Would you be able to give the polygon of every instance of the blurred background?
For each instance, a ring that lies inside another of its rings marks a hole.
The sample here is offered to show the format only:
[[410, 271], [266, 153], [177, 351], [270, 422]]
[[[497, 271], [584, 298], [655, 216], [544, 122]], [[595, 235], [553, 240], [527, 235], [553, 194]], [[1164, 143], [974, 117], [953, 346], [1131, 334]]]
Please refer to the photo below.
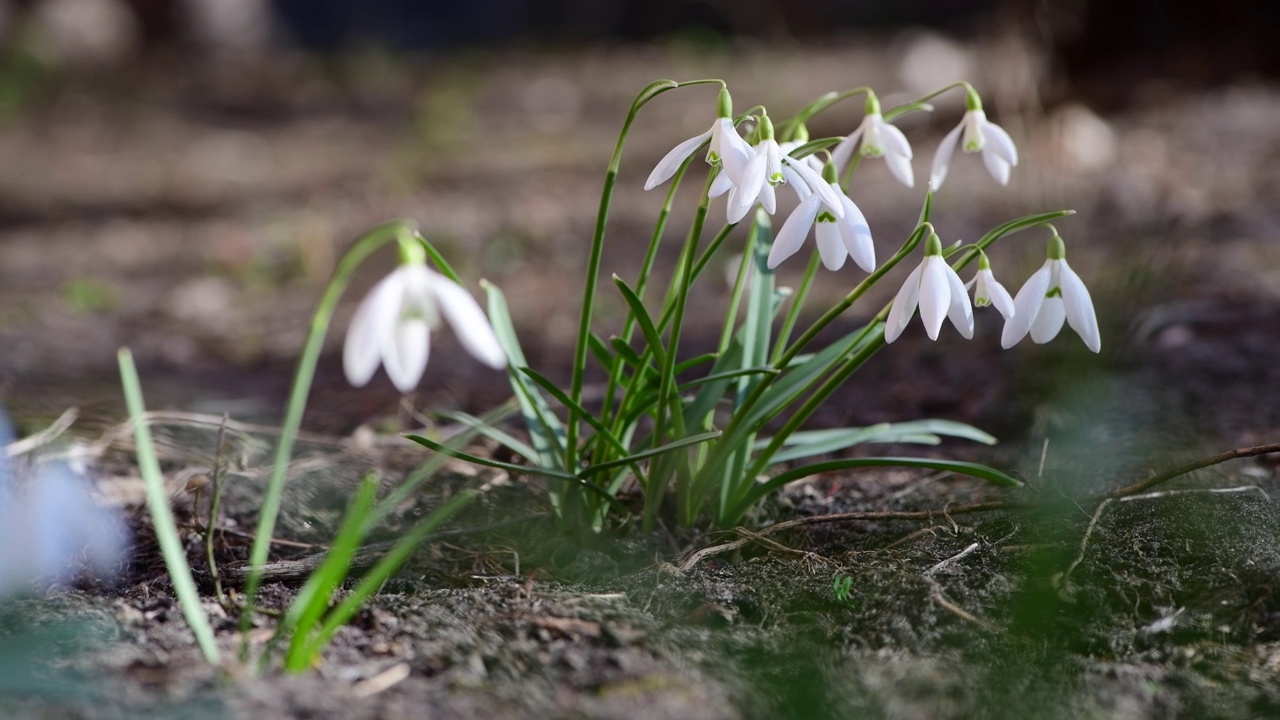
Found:
[[[974, 158], [958, 158], [934, 209], [945, 240], [970, 240], [1010, 217], [1071, 206], [1080, 214], [1059, 224], [1075, 267], [1091, 286], [1104, 324], [1104, 364], [1117, 371], [1186, 379], [1178, 412], [1209, 399], [1237, 409], [1212, 429], [1237, 438], [1280, 425], [1258, 388], [1276, 386], [1280, 251], [1272, 240], [1280, 202], [1280, 55], [1272, 34], [1280, 25], [1280, 5], [1262, 0], [1151, 3], [1140, 0], [804, 0], [473, 0], [469, 2], [382, 0], [0, 0], [0, 396], [33, 428], [72, 404], [116, 418], [120, 415], [114, 352], [128, 344], [140, 361], [150, 404], [261, 419], [277, 416], [316, 301], [337, 258], [358, 234], [391, 217], [414, 217], [478, 294], [480, 277], [498, 283], [511, 299], [532, 363], [554, 377], [566, 377], [583, 270], [604, 167], [635, 93], [656, 78], [724, 77], [741, 109], [760, 103], [782, 118], [826, 91], [871, 84], [890, 105], [962, 77], [980, 88], [990, 117], [1010, 131], [1023, 154], [1009, 188], [996, 186]], [[891, 380], [828, 419], [834, 422], [898, 419], [915, 411], [997, 423], [1012, 389], [991, 390], [997, 373], [1029, 399], [1017, 417], [1026, 419], [1054, 385], [1045, 377], [1074, 372], [1085, 354], [1073, 335], [1043, 349], [1000, 353], [997, 322], [980, 322], [979, 343], [906, 341], [917, 362], [867, 368]], [[669, 93], [645, 108], [625, 155], [603, 272], [634, 273], [662, 197], [640, 191], [644, 178], [668, 147], [706, 127], [715, 93], [703, 88]], [[356, 279], [332, 329], [309, 425], [339, 432], [396, 409], [400, 396], [381, 375], [364, 393], [345, 388], [336, 349], [355, 302], [395, 260], [388, 251]], [[475, 367], [444, 332], [415, 403], [482, 410], [507, 397], [503, 375]], [[897, 186], [880, 163], [864, 163], [850, 191], [871, 222], [883, 258], [910, 232], [924, 191]], [[964, 112], [959, 93], [940, 97], [934, 113], [904, 118], [922, 184], [936, 143]], [[996, 267], [1012, 290], [1043, 260], [1042, 236], [1001, 248]], [[862, 119], [858, 103], [847, 103], [814, 120], [814, 136], [846, 134]], [[819, 295], [840, 296], [860, 278], [853, 269], [823, 275]], [[691, 346], [711, 342], [719, 317], [695, 317]], [[676, 219], [670, 249], [687, 226]], [[602, 324], [619, 303], [604, 300]]]

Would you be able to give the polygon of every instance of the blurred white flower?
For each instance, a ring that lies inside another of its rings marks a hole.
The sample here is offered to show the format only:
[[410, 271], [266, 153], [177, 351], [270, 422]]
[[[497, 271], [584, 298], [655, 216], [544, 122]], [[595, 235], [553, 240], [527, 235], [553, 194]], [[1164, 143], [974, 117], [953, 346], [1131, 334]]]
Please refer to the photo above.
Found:
[[[831, 177], [811, 179], [798, 178], [791, 183], [802, 200], [800, 204], [789, 216], [776, 236], [767, 261], [768, 266], [771, 270], [799, 250], [811, 227], [816, 226], [816, 241], [824, 266], [831, 271], [839, 270], [850, 256], [866, 272], [875, 270], [875, 251], [868, 224], [862, 212], [846, 195], [835, 178], [835, 168], [833, 164], [824, 169]], [[843, 211], [843, 217], [837, 217], [836, 206]], [[831, 192], [819, 194], [815, 188], [821, 188]]]
[[964, 338], [971, 339], [973, 335], [973, 315], [967, 290], [959, 277], [942, 256], [940, 240], [932, 233], [926, 242], [925, 259], [913, 270], [893, 300], [886, 323], [885, 338], [887, 343], [891, 343], [899, 337], [918, 307], [929, 338], [936, 341], [944, 319], [949, 319]]
[[987, 120], [978, 100], [977, 107], [973, 107], [976, 96], [971, 93], [970, 107], [959, 124], [945, 136], [935, 153], [932, 166], [931, 179], [934, 190], [940, 188], [947, 174], [952, 156], [958, 142], [966, 153], [981, 152], [984, 163], [991, 176], [1002, 185], [1007, 185], [1012, 167], [1018, 164], [1017, 150], [1009, 135], [999, 126]]
[[68, 582], [85, 570], [104, 575], [116, 569], [124, 559], [127, 537], [123, 522], [116, 513], [95, 503], [91, 497], [89, 483], [60, 462], [43, 462], [39, 458], [24, 462], [20, 473], [17, 463], [9, 460], [4, 449], [13, 439], [6, 420], [0, 411], [0, 597], [33, 586], [51, 586]]
[[858, 146], [862, 156], [873, 158], [883, 157], [892, 175], [907, 187], [914, 187], [914, 176], [911, 162], [913, 155], [910, 145], [902, 131], [883, 119], [878, 101], [874, 96], [868, 95], [866, 113], [862, 122], [857, 129], [838, 144], [832, 152], [832, 159], [842, 173], [847, 166], [854, 148]]
[[418, 384], [425, 370], [430, 352], [430, 332], [440, 324], [441, 315], [447, 320], [465, 349], [484, 364], [499, 370], [507, 364], [507, 359], [487, 318], [472, 296], [460, 285], [420, 263], [403, 264], [376, 285], [362, 301], [351, 322], [344, 345], [344, 371], [349, 382], [357, 387], [367, 384], [381, 363], [393, 383], [401, 392], [409, 392]]
[[1055, 234], [1050, 243], [1049, 258], [1042, 267], [1027, 280], [1014, 299], [1014, 316], [1006, 321], [1001, 340], [1002, 348], [1011, 348], [1029, 333], [1036, 344], [1046, 343], [1057, 335], [1065, 322], [1079, 335], [1090, 350], [1096, 353], [1101, 350], [1100, 334], [1095, 312], [1090, 295], [1082, 280], [1067, 264], [1061, 239]]

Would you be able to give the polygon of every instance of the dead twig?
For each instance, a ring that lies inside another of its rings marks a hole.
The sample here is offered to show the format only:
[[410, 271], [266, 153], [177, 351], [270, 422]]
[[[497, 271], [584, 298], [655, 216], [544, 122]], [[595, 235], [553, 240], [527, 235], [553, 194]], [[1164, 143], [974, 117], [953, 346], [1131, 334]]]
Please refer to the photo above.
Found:
[[1102, 501], [1097, 507], [1081, 540], [1077, 556], [1057, 580], [1055, 584], [1061, 597], [1065, 600], [1070, 601], [1070, 575], [1083, 560], [1090, 539], [1102, 514], [1114, 499], [1109, 498]]
[[1256, 485], [1243, 486], [1226, 488], [1197, 488], [1160, 491], [1139, 495], [1128, 496], [1118, 499], [1123, 502], [1152, 499], [1181, 495], [1194, 494], [1232, 494], [1248, 492], [1258, 492], [1266, 501], [1271, 502], [1271, 496], [1263, 489]]
[[15, 441], [3, 446], [3, 456], [13, 458], [30, 452], [50, 443], [66, 431], [78, 419], [79, 409], [73, 406], [64, 411], [54, 422], [44, 429], [20, 440]]
[[993, 633], [998, 632], [999, 628], [991, 623], [976, 616], [963, 609], [947, 598], [940, 584], [934, 578], [921, 576], [922, 580], [930, 586], [930, 599], [941, 608], [966, 621], [976, 625], [989, 632]]
[[976, 551], [981, 544], [974, 542], [959, 553], [943, 560], [932, 567], [923, 574], [924, 577], [929, 578]]

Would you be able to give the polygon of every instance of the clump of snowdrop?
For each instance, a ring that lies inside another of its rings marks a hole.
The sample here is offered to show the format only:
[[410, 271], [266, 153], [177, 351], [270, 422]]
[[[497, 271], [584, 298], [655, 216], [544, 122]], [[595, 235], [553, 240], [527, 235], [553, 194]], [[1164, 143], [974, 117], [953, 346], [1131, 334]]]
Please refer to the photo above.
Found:
[[838, 144], [832, 152], [832, 159], [842, 171], [847, 167], [856, 146], [861, 155], [868, 158], [883, 158], [892, 175], [908, 188], [914, 187], [914, 175], [911, 162], [913, 157], [911, 146], [902, 131], [884, 119], [879, 101], [875, 94], [867, 92], [864, 119], [857, 129]]
[[89, 482], [63, 463], [34, 458], [20, 464], [10, 459], [6, 451], [13, 439], [7, 420], [0, 411], [0, 597], [37, 587], [63, 585], [86, 571], [105, 576], [117, 569], [124, 559], [127, 537], [123, 522], [117, 514], [93, 501]]
[[360, 304], [350, 324], [344, 346], [343, 361], [346, 377], [353, 386], [360, 387], [369, 382], [379, 365], [383, 366], [394, 385], [402, 392], [412, 391], [422, 378], [430, 355], [431, 332], [440, 325], [441, 316], [447, 320], [464, 348], [474, 357], [489, 367], [499, 369], [507, 365], [507, 358], [486, 316], [474, 299], [462, 286], [427, 267], [422, 249], [413, 240], [400, 243], [403, 261], [396, 270], [376, 284]]
[[973, 338], [973, 314], [967, 290], [956, 272], [944, 259], [939, 237], [931, 231], [926, 241], [925, 256], [920, 265], [911, 272], [892, 302], [886, 322], [885, 341], [891, 343], [899, 337], [919, 307], [921, 318], [930, 339], [936, 341], [944, 320], [948, 318], [965, 339]]
[[1080, 277], [1072, 270], [1065, 259], [1065, 245], [1055, 230], [1048, 244], [1047, 260], [1043, 266], [1027, 280], [1014, 299], [1014, 316], [1007, 320], [1001, 338], [1002, 348], [1011, 348], [1029, 334], [1035, 343], [1041, 344], [1053, 340], [1066, 322], [1078, 334], [1091, 352], [1100, 352], [1101, 344], [1099, 328], [1090, 294]]
[[1018, 165], [1018, 156], [1016, 147], [1005, 130], [986, 119], [980, 96], [970, 87], [966, 85], [966, 112], [959, 124], [945, 136], [935, 153], [931, 173], [931, 183], [935, 190], [941, 187], [946, 177], [953, 154], [958, 143], [965, 153], [981, 153], [984, 164], [993, 178], [1002, 185], [1007, 185], [1012, 167]]

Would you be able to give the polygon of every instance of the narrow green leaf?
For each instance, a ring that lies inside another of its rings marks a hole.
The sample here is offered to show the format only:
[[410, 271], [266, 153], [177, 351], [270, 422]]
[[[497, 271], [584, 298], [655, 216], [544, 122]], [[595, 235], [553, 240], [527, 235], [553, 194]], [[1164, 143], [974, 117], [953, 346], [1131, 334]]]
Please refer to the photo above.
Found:
[[684, 373], [700, 365], [708, 363], [714, 363], [718, 356], [717, 353], [706, 353], [684, 361], [679, 363], [675, 367], [676, 374]]
[[789, 483], [818, 474], [870, 467], [917, 467], [966, 475], [983, 479], [1003, 487], [1022, 487], [1023, 482], [999, 470], [977, 463], [919, 458], [895, 457], [873, 457], [836, 460], [811, 464], [782, 473], [754, 487], [751, 493], [734, 508], [734, 515], [739, 518], [743, 515], [759, 500]]
[[324, 622], [312, 641], [307, 646], [303, 655], [308, 658], [314, 657], [331, 639], [334, 633], [351, 619], [368, 598], [377, 593], [382, 586], [401, 566], [433, 531], [451, 517], [476, 495], [475, 490], [465, 490], [448, 500], [417, 525], [407, 534], [363, 576], [361, 580], [348, 596], [326, 616]]
[[[515, 474], [541, 476], [565, 481], [586, 489], [601, 496], [612, 504], [617, 505], [617, 500], [607, 493], [604, 489], [584, 480], [577, 475], [571, 474], [558, 469], [519, 465], [473, 455], [419, 435], [405, 435], [406, 438], [437, 452], [478, 465], [500, 469]], [[619, 505], [619, 509], [626, 510]]]
[[590, 350], [600, 364], [607, 370], [612, 368], [615, 361], [615, 357], [611, 351], [609, 344], [593, 332], [589, 334], [588, 345]]
[[567, 394], [546, 377], [528, 367], [520, 369], [555, 399], [566, 407], [576, 411], [582, 419], [586, 422], [611, 446], [619, 453], [624, 455], [629, 452], [620, 440], [592, 413], [572, 401]]
[[777, 375], [780, 371], [768, 366], [761, 366], [721, 372], [712, 373], [679, 386], [681, 392], [709, 383], [715, 383], [722, 380], [749, 377], [761, 375]]
[[651, 350], [656, 363], [660, 367], [665, 365], [666, 352], [660, 336], [649, 314], [642, 301], [626, 283], [623, 279], [615, 274], [613, 280], [631, 310], [633, 316]]
[[514, 368], [525, 367], [527, 363], [513, 326], [504, 294], [493, 284], [485, 282], [483, 286], [487, 294], [490, 320], [496, 335], [510, 362], [508, 375], [515, 395], [530, 434], [534, 449], [539, 457], [538, 465], [546, 468], [563, 467], [565, 429], [534, 385]]
[[482, 419], [461, 411], [442, 410], [435, 413], [443, 418], [466, 426], [474, 430], [479, 434], [496, 442], [523, 457], [531, 463], [539, 463], [541, 459], [538, 453], [533, 447]]
[[309, 577], [291, 604], [281, 629], [292, 634], [285, 664], [286, 670], [299, 673], [309, 667], [312, 657], [306, 650], [314, 627], [328, 609], [330, 598], [349, 574], [351, 562], [363, 539], [367, 519], [372, 509], [378, 485], [376, 477], [368, 474], [350, 503], [342, 524], [321, 564]]
[[716, 431], [689, 436], [658, 447], [642, 451], [620, 459], [587, 467], [578, 474], [583, 480], [592, 475], [607, 470], [635, 463], [640, 461], [711, 440], [719, 437], [721, 433]]
[[181, 537], [170, 508], [168, 495], [145, 415], [146, 410], [140, 382], [131, 353], [126, 347], [118, 350], [118, 361], [126, 404], [133, 425], [139, 471], [144, 481], [146, 504], [167, 571], [184, 618], [191, 629], [206, 662], [212, 665], [220, 664], [220, 656], [212, 628], [200, 602], [200, 595], [193, 578]]
[[646, 362], [628, 343], [621, 338], [616, 336], [610, 338], [609, 342], [615, 354], [633, 368], [645, 367], [651, 370], [651, 364]]
[[[771, 465], [838, 451], [860, 444], [884, 443], [923, 444], [935, 445], [941, 441], [940, 436], [959, 438], [991, 445], [997, 441], [994, 437], [972, 426], [962, 423], [943, 420], [922, 420], [897, 423], [882, 423], [868, 427], [828, 429], [795, 432], [784, 441], [784, 447], [789, 448], [774, 455], [770, 461]], [[772, 439], [765, 438], [756, 441], [754, 449], [758, 451], [767, 447]]]

